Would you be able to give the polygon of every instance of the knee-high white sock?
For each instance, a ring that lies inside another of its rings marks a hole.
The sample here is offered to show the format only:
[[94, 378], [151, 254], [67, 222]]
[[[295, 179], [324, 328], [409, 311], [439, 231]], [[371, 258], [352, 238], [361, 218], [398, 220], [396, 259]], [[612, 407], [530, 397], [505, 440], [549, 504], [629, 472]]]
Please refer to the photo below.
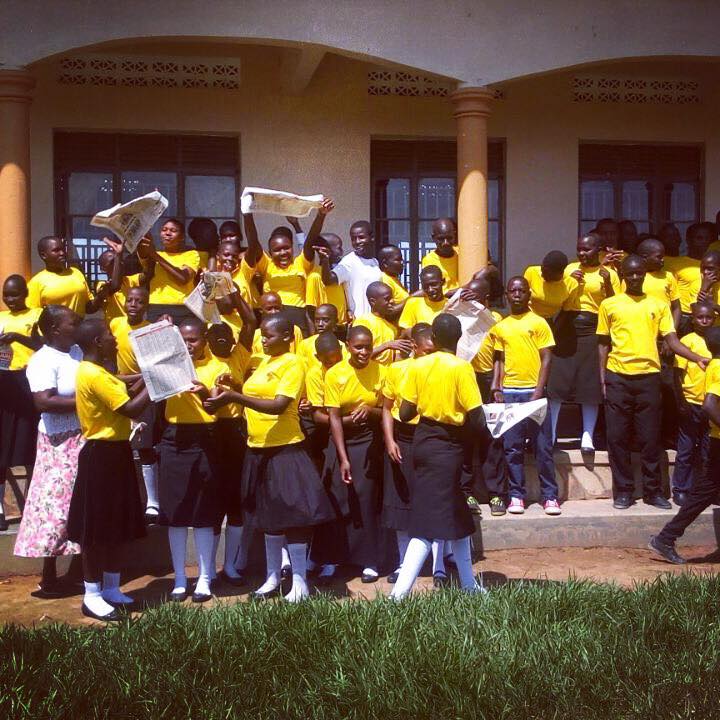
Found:
[[432, 569], [433, 575], [440, 573], [446, 574], [446, 570], [444, 560], [445, 541], [441, 540], [434, 540], [432, 543], [432, 559], [433, 565]]
[[291, 567], [291, 559], [286, 541], [283, 535], [283, 538], [282, 555], [281, 564], [281, 568]]
[[581, 443], [582, 448], [594, 448], [593, 437], [599, 411], [599, 405], [584, 404], [581, 406], [582, 412], [583, 433]]
[[474, 592], [481, 588], [475, 580], [472, 565], [470, 536], [467, 537], [453, 541], [454, 554], [456, 563], [457, 570], [460, 580], [462, 589]]
[[184, 527], [168, 527], [168, 535], [174, 574], [175, 576], [175, 586], [173, 592], [186, 592], [187, 582], [185, 571], [186, 552], [188, 529]]
[[551, 422], [552, 436], [553, 444], [557, 439], [557, 428], [560, 411], [561, 411], [562, 403], [561, 401], [553, 400], [549, 401], [549, 405], [551, 416]]
[[221, 536], [221, 532], [213, 535], [213, 544], [212, 557], [210, 567], [210, 579], [212, 580], [216, 579], [217, 575], [217, 553]]
[[142, 464], [141, 469], [147, 496], [146, 511], [151, 510], [157, 513], [159, 508], [158, 487], [158, 482], [157, 463], [152, 464]]
[[283, 535], [273, 535], [265, 534], [266, 568], [266, 581], [256, 592], [261, 593], [265, 593], [273, 591], [280, 585], [281, 579], [282, 557], [282, 550], [285, 539]]
[[5, 511], [4, 506], [5, 488], [6, 484], [4, 480], [0, 484], [0, 514], [4, 515]]
[[292, 567], [292, 576], [293, 582], [291, 590], [284, 598], [291, 602], [299, 602], [303, 599], [309, 596], [309, 592], [306, 580], [307, 564], [307, 544], [303, 543], [293, 543], [288, 545], [289, 557]]
[[131, 604], [134, 602], [132, 598], [121, 592], [119, 587], [120, 581], [120, 573], [113, 573], [103, 572], [102, 596], [105, 601], [109, 603]]
[[83, 602], [90, 611], [99, 616], [106, 616], [111, 614], [114, 610], [113, 606], [103, 599], [101, 589], [101, 583], [84, 582], [85, 592]]
[[227, 524], [225, 530], [225, 546], [223, 570], [227, 576], [239, 579], [240, 575], [235, 568], [235, 562], [242, 539], [243, 531], [243, 527]]
[[194, 528], [193, 534], [196, 552], [198, 558], [199, 574], [195, 590], [195, 593], [205, 595], [211, 595], [210, 586], [211, 575], [213, 560], [213, 551], [214, 535], [212, 527], [205, 527], [201, 528]]
[[401, 566], [406, 552], [409, 541], [409, 537], [406, 531], [399, 530], [396, 531], [398, 550], [399, 555], [398, 568]]
[[402, 599], [409, 594], [414, 584], [431, 549], [431, 542], [427, 540], [419, 538], [411, 538], [407, 547], [397, 580], [390, 595], [390, 597], [396, 600]]

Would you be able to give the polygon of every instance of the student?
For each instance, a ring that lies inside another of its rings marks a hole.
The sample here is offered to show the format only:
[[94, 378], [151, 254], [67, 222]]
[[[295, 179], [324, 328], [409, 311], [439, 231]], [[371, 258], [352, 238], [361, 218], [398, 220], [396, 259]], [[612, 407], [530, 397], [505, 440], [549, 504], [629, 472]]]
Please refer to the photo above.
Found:
[[[493, 384], [493, 395], [495, 402], [528, 402], [543, 398], [553, 358], [551, 349], [554, 345], [553, 335], [547, 323], [529, 309], [530, 291], [527, 281], [517, 275], [509, 280], [506, 292], [511, 314], [493, 326], [495, 354], [495, 366]], [[546, 515], [561, 515], [553, 455], [550, 417], [546, 417], [540, 426], [532, 420], [525, 420], [506, 431], [503, 436], [505, 454], [509, 472], [509, 491], [510, 503], [507, 510], [512, 514], [523, 514], [525, 507], [524, 445], [528, 438], [534, 443], [537, 466], [541, 489], [541, 501]]]
[[664, 258], [664, 268], [674, 273], [673, 263], [677, 262], [680, 253], [682, 238], [680, 232], [675, 224], [668, 222], [661, 226], [658, 232], [658, 239], [662, 242], [665, 251]]
[[[259, 307], [261, 319], [280, 314], [286, 317], [285, 308], [279, 295], [273, 292], [263, 294], [260, 298]], [[265, 352], [262, 337], [261, 329], [259, 327], [254, 331], [249, 369], [254, 370], [265, 357]], [[293, 338], [290, 348], [290, 353], [295, 353], [303, 339], [302, 330], [293, 322]]]
[[630, 220], [623, 220], [618, 223], [619, 241], [618, 243], [619, 247], [626, 255], [635, 253], [639, 242], [637, 228], [634, 222]]
[[348, 309], [353, 318], [368, 315], [372, 310], [366, 298], [366, 291], [369, 284], [380, 280], [381, 272], [375, 254], [374, 234], [370, 223], [366, 221], [356, 221], [351, 225], [349, 233], [353, 250], [342, 258], [338, 264], [333, 268], [321, 258], [322, 279], [326, 286], [341, 284], [345, 286], [345, 293], [348, 300]]
[[456, 247], [456, 230], [454, 221], [449, 218], [439, 218], [433, 222], [431, 233], [432, 239], [435, 243], [436, 249], [428, 253], [422, 258], [421, 267], [437, 266], [441, 271], [443, 283], [443, 292], [448, 295], [455, 291], [459, 286], [458, 254]]
[[82, 547], [85, 592], [82, 607], [83, 615], [103, 621], [119, 621], [122, 616], [117, 609], [131, 606], [134, 600], [120, 591], [121, 550], [124, 544], [145, 535], [144, 519], [129, 439], [131, 427], [130, 418], [138, 418], [149, 401], [148, 392], [141, 380], [128, 391], [125, 384], [106, 370], [104, 365], [112, 361], [117, 349], [116, 342], [104, 320], [88, 319], [78, 328], [77, 341], [84, 355], [76, 374], [76, 395], [77, 411], [85, 443], [79, 455], [77, 475], [68, 514], [68, 538]]
[[197, 274], [201, 266], [201, 257], [197, 250], [187, 248], [185, 242], [185, 227], [178, 219], [170, 218], [163, 223], [160, 233], [160, 239], [163, 247], [163, 251], [156, 250], [152, 237], [147, 236], [141, 240], [137, 250], [144, 272], [149, 278], [149, 305], [147, 317], [150, 322], [155, 322], [164, 314], [170, 315], [176, 324], [185, 318], [194, 316], [182, 302], [192, 292]]
[[315, 322], [314, 320], [315, 333], [307, 338], [303, 339], [297, 346], [297, 355], [305, 362], [307, 370], [321, 362], [317, 359], [316, 352], [316, 341], [319, 335], [325, 332], [332, 333], [336, 333], [338, 326], [337, 308], [331, 303], [319, 305], [315, 312]]
[[[677, 505], [682, 506], [687, 499], [688, 494], [694, 483], [696, 467], [699, 461], [704, 462], [707, 456], [708, 429], [707, 420], [702, 408], [704, 397], [705, 371], [695, 363], [681, 357], [675, 357], [675, 376], [679, 414], [679, 429], [677, 443], [677, 450], [672, 481], [672, 491], [673, 499]], [[700, 356], [710, 358], [705, 339], [708, 330], [715, 323], [715, 312], [712, 303], [699, 301], [691, 306], [694, 331], [685, 336], [679, 341]]]
[[218, 229], [219, 238], [221, 243], [224, 241], [230, 241], [235, 243], [242, 250], [243, 239], [242, 232], [240, 225], [236, 220], [227, 220], [222, 223]]
[[353, 324], [367, 328], [372, 333], [373, 345], [372, 360], [386, 366], [392, 363], [395, 358], [395, 353], [402, 352], [409, 353], [412, 347], [410, 340], [406, 339], [398, 339], [398, 328], [390, 319], [394, 313], [394, 308], [392, 304], [392, 289], [380, 281], [369, 284], [366, 291], [368, 303], [371, 309], [370, 313], [357, 317]]
[[618, 224], [613, 218], [601, 218], [597, 223], [594, 231], [600, 238], [600, 242], [601, 250], [604, 254], [608, 253], [622, 255], [622, 251], [620, 248], [620, 232]]
[[394, 245], [384, 245], [378, 252], [378, 260], [381, 271], [381, 277], [380, 281], [390, 287], [392, 292], [392, 301], [398, 318], [402, 311], [405, 302], [410, 296], [400, 279], [404, 269], [404, 260], [400, 248]]
[[32, 395], [26, 376], [25, 369], [32, 354], [42, 346], [42, 340], [37, 331], [37, 321], [41, 311], [37, 309], [29, 309], [26, 304], [28, 289], [24, 278], [19, 275], [9, 275], [3, 283], [3, 301], [8, 309], [0, 312], [0, 347], [3, 351], [3, 362], [0, 368], [0, 397], [2, 401], [0, 408], [0, 531], [6, 531], [8, 527], [4, 509], [5, 484], [8, 470], [13, 467], [24, 465], [28, 479], [32, 474], [36, 448], [38, 416], [33, 405]]
[[219, 245], [219, 235], [217, 227], [212, 219], [204, 217], [195, 217], [190, 222], [187, 229], [187, 233], [196, 249], [200, 257], [200, 267], [215, 271], [215, 260]]
[[[700, 289], [698, 293], [698, 300], [712, 303], [715, 310], [716, 315], [720, 313], [720, 252], [709, 250], [702, 258], [700, 267], [701, 281]], [[716, 317], [716, 324], [719, 322]]]
[[664, 269], [664, 260], [665, 252], [664, 245], [656, 238], [650, 237], [639, 243], [637, 247], [637, 254], [645, 260], [647, 271], [643, 286], [643, 293], [669, 304], [675, 328], [679, 325], [681, 311], [677, 281], [673, 273], [668, 270]]
[[[254, 287], [253, 283], [249, 282], [242, 270], [241, 265], [243, 254], [238, 243], [233, 240], [226, 239], [220, 241], [215, 258], [215, 264], [217, 271], [230, 273], [233, 281], [239, 291], [242, 298], [251, 308], [256, 307], [259, 296]], [[226, 302], [226, 298], [218, 298], [217, 303], [219, 312], [223, 315], [231, 317], [236, 315], [235, 310], [230, 302]], [[236, 325], [238, 321], [232, 321], [231, 324]]]
[[571, 294], [577, 287], [577, 281], [569, 275], [565, 275], [565, 271], [568, 265], [567, 255], [559, 251], [551, 251], [543, 259], [541, 265], [527, 267], [524, 273], [524, 277], [528, 282], [531, 294], [530, 309], [537, 314], [549, 321], [558, 314]]
[[427, 265], [421, 270], [420, 277], [421, 288], [423, 293], [421, 297], [411, 297], [406, 301], [398, 322], [400, 328], [404, 335], [408, 335], [411, 328], [419, 322], [431, 323], [435, 316], [444, 309], [446, 302], [443, 292], [444, 283], [443, 276], [439, 267], [434, 265]]
[[709, 419], [709, 436], [707, 457], [696, 480], [693, 484], [685, 501], [674, 518], [664, 526], [658, 535], [650, 538], [649, 549], [674, 564], [683, 564], [687, 561], [676, 552], [675, 543], [682, 536], [689, 525], [705, 510], [717, 500], [720, 489], [720, 327], [713, 327], [708, 329], [705, 335], [705, 341], [712, 358], [706, 368], [703, 408]]
[[98, 282], [96, 287], [99, 294], [107, 294], [103, 309], [106, 322], [110, 323], [113, 319], [124, 315], [124, 308], [127, 292], [132, 287], [147, 286], [147, 279], [143, 273], [137, 273], [130, 275], [123, 275], [123, 265], [122, 258], [123, 248], [122, 243], [114, 241], [105, 236], [104, 241], [110, 248], [98, 257], [98, 265], [101, 271], [108, 276], [108, 280]]
[[371, 359], [373, 348], [373, 336], [369, 329], [360, 325], [353, 325], [348, 332], [348, 349], [350, 357], [331, 368], [325, 375], [325, 403], [329, 416], [332, 442], [328, 448], [326, 463], [323, 474], [325, 485], [330, 488], [333, 502], [346, 526], [348, 546], [346, 562], [362, 567], [361, 581], [365, 583], [375, 582], [378, 578], [380, 555], [379, 503], [382, 483], [382, 461], [379, 431], [381, 415], [381, 386], [384, 374], [382, 365]]
[[258, 526], [265, 534], [267, 574], [265, 583], [253, 594], [258, 600], [270, 597], [280, 592], [283, 545], [286, 538], [292, 566], [293, 585], [285, 599], [296, 603], [309, 595], [306, 578], [307, 552], [314, 527], [334, 519], [334, 514], [315, 467], [309, 455], [298, 417], [298, 402], [304, 390], [305, 367], [289, 350], [292, 339], [292, 323], [284, 317], [274, 316], [263, 319], [261, 329], [266, 356], [239, 392], [223, 381], [221, 394], [205, 401], [206, 408], [213, 411], [230, 401], [244, 406], [248, 429], [248, 448], [242, 470], [242, 506], [254, 516]]
[[[336, 309], [341, 334], [343, 338], [348, 320], [348, 304], [345, 292], [345, 285], [341, 284], [327, 285], [322, 280], [322, 266], [310, 273], [307, 278], [306, 285], [306, 309], [312, 321], [316, 309], [323, 304], [332, 304]], [[326, 260], [331, 270], [339, 263], [343, 256], [343, 249], [342, 240], [338, 235], [331, 233], [324, 233], [314, 242], [318, 253], [320, 267]]]
[[399, 412], [399, 420], [406, 423], [419, 414], [420, 419], [414, 434], [412, 449], [414, 475], [410, 500], [410, 512], [407, 530], [410, 539], [391, 597], [397, 601], [409, 593], [430, 551], [432, 540], [453, 541], [453, 551], [462, 589], [471, 593], [485, 591], [475, 580], [472, 566], [470, 538], [476, 527], [460, 486], [467, 432], [476, 433], [486, 426], [481, 399], [471, 365], [455, 355], [462, 330], [458, 318], [442, 312], [432, 322], [432, 341], [436, 351], [414, 361], [400, 390], [402, 401]]
[[83, 273], [77, 268], [67, 266], [67, 252], [63, 239], [47, 235], [38, 241], [38, 253], [46, 267], [34, 275], [27, 283], [28, 291], [27, 305], [31, 308], [41, 308], [51, 305], [61, 305], [69, 308], [82, 318], [86, 314], [92, 314], [102, 307], [107, 291], [99, 293], [97, 297], [93, 297]]
[[644, 258], [634, 255], [623, 260], [622, 271], [626, 288], [624, 292], [606, 300], [600, 305], [597, 331], [599, 342], [600, 380], [605, 400], [609, 460], [613, 478], [615, 509], [626, 509], [631, 506], [634, 483], [630, 453], [632, 437], [640, 447], [645, 503], [663, 509], [670, 509], [671, 505], [661, 494], [659, 427], [661, 411], [660, 364], [657, 346], [657, 335], [662, 335], [671, 352], [705, 366], [708, 362], [678, 341], [672, 321], [669, 305], [643, 293], [646, 265]]
[[580, 238], [577, 243], [577, 261], [568, 265], [564, 274], [577, 283], [577, 287], [565, 303], [553, 326], [553, 332], [556, 341], [547, 389], [552, 426], [552, 439], [556, 438], [557, 423], [563, 402], [581, 404], [583, 429], [580, 448], [585, 452], [594, 452], [593, 436], [602, 398], [599, 377], [596, 330], [599, 304], [605, 299], [620, 291], [620, 281], [614, 269], [600, 262], [600, 237], [593, 232]]

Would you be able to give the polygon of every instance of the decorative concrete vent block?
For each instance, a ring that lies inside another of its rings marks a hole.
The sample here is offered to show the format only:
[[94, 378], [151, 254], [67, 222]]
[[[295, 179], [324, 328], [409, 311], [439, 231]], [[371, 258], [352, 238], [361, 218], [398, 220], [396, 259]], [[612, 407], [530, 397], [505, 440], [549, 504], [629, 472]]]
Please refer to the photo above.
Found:
[[577, 76], [570, 81], [573, 102], [619, 103], [638, 104], [693, 104], [701, 102], [700, 88], [698, 81], [623, 77]]

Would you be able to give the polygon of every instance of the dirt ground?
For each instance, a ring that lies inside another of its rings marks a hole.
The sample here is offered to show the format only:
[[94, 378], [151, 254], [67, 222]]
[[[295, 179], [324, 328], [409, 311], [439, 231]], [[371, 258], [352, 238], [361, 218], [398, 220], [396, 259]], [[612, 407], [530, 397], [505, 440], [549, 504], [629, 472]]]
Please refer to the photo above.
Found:
[[[684, 566], [674, 566], [654, 558], [647, 550], [611, 548], [559, 548], [488, 551], [485, 559], [475, 565], [476, 572], [482, 571], [485, 583], [490, 588], [518, 580], [563, 581], [573, 577], [630, 586], [636, 582], [649, 581], [664, 573], [720, 573], [720, 554], [715, 547], [684, 547], [681, 552], [690, 562]], [[13, 623], [31, 626], [60, 621], [76, 625], [93, 623], [80, 614], [82, 597], [80, 588], [76, 593], [62, 599], [40, 600], [29, 595], [37, 588], [38, 575], [8, 576], [0, 579], [0, 623]], [[147, 575], [124, 582], [123, 589], [136, 599], [139, 606], [153, 606], [161, 603], [172, 588], [171, 575]], [[364, 585], [357, 578], [342, 578], [321, 589], [338, 597], [374, 597], [376, 593], [387, 593], [391, 588], [383, 576], [377, 583]], [[218, 597], [206, 605], [247, 600], [248, 593], [262, 582], [259, 577], [249, 577], [246, 586], [236, 588], [220, 583], [214, 588]], [[416, 587], [426, 589], [432, 586], [431, 577], [422, 577]], [[188, 568], [188, 577], [194, 577], [197, 568]]]

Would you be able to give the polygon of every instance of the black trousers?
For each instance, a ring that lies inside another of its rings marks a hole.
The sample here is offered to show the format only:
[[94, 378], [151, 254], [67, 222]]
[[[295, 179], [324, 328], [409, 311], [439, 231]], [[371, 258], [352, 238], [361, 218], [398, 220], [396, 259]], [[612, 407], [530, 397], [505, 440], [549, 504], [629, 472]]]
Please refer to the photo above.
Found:
[[606, 398], [605, 407], [609, 460], [613, 479], [614, 493], [634, 493], [634, 481], [631, 462], [631, 448], [634, 440], [640, 451], [644, 497], [651, 497], [661, 493], [661, 455], [660, 438], [661, 404], [660, 374], [625, 375], [607, 371], [606, 376]]
[[709, 438], [709, 452], [703, 462], [702, 469], [691, 488], [686, 501], [672, 520], [666, 524], [656, 538], [660, 541], [667, 544], [672, 544], [683, 535], [688, 526], [706, 509], [715, 502], [720, 491], [720, 440], [716, 438]]

